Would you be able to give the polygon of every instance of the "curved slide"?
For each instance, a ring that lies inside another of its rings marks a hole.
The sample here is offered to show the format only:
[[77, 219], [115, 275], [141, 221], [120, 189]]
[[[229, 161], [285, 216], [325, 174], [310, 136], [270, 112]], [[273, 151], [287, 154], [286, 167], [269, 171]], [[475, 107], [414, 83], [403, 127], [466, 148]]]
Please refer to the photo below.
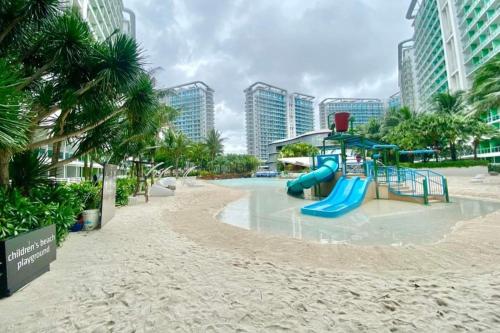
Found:
[[334, 159], [330, 159], [325, 161], [321, 167], [316, 170], [306, 174], [302, 175], [295, 179], [287, 182], [288, 194], [293, 195], [298, 195], [302, 194], [304, 189], [308, 189], [317, 184], [323, 182], [328, 181], [333, 178], [334, 174], [338, 169], [338, 164]]
[[322, 217], [338, 217], [360, 206], [364, 200], [368, 187], [372, 179], [371, 176], [365, 179], [357, 177], [348, 178], [342, 177], [337, 183], [328, 197], [323, 200], [304, 207], [300, 210], [304, 214]]

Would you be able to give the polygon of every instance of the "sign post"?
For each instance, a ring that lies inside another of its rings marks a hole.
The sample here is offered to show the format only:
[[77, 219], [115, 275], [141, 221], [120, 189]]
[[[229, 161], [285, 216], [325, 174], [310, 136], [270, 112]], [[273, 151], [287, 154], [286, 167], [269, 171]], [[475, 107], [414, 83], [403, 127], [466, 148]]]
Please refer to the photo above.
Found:
[[41, 275], [50, 270], [50, 263], [56, 259], [56, 226], [53, 224], [15, 237], [0, 241], [0, 297], [9, 296], [10, 295]]
[[115, 200], [116, 192], [117, 170], [118, 169], [116, 165], [109, 164], [105, 164], [104, 167], [103, 179], [101, 205], [101, 212], [100, 227], [102, 227], [114, 217], [115, 213]]

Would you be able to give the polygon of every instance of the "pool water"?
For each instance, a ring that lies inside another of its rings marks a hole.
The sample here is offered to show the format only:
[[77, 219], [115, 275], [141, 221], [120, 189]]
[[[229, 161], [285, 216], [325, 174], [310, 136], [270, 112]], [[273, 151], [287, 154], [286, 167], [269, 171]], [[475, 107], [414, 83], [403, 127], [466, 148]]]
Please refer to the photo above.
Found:
[[344, 243], [364, 245], [389, 245], [430, 244], [443, 239], [452, 229], [457, 222], [479, 217], [500, 209], [500, 203], [460, 198], [452, 198], [450, 203], [434, 203], [430, 206], [389, 200], [373, 200], [345, 215], [338, 218], [321, 218], [301, 214], [299, 209], [313, 201], [296, 198], [286, 195], [286, 180], [250, 178], [213, 181], [214, 184], [248, 190], [248, 195], [227, 205], [217, 217], [221, 222], [249, 230], [324, 243]]

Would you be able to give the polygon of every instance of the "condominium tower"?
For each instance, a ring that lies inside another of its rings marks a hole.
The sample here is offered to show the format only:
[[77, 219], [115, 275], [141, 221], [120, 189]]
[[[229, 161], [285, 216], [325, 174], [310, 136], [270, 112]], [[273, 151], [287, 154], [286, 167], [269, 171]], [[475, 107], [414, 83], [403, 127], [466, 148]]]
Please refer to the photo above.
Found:
[[66, 4], [71, 7], [77, 9], [84, 20], [88, 22], [93, 33], [97, 39], [102, 41], [106, 39], [116, 31], [121, 31], [135, 37], [135, 14], [129, 9], [124, 8], [123, 1], [121, 0], [67, 0]]
[[[414, 32], [413, 38], [400, 44], [399, 51], [400, 88], [402, 93], [403, 104], [410, 106], [415, 105], [414, 110], [425, 111], [431, 108], [432, 98], [436, 93], [448, 91], [453, 92], [470, 89], [476, 72], [481, 66], [500, 52], [500, 0], [411, 0], [407, 13], [406, 18], [412, 21]], [[500, 141], [490, 140], [481, 144], [483, 153], [478, 156], [491, 158], [495, 161], [500, 161]], [[498, 128], [500, 121], [497, 109], [493, 109], [483, 116], [486, 121]], [[414, 63], [410, 69], [410, 58]]]
[[313, 106], [314, 97], [312, 96], [299, 93], [293, 93], [288, 96], [288, 120], [287, 118], [288, 126], [288, 138], [292, 138], [314, 130], [314, 104]]
[[384, 102], [379, 99], [355, 98], [327, 98], [319, 103], [320, 129], [326, 129], [330, 127], [332, 120], [331, 118], [329, 124], [328, 119], [329, 116], [338, 112], [349, 112], [354, 119], [354, 126], [365, 124], [372, 118], [379, 119], [383, 117], [384, 113]]
[[274, 141], [286, 138], [288, 133], [287, 124], [287, 119], [288, 115], [287, 108], [287, 98], [288, 94], [286, 90], [261, 82], [257, 82], [244, 90], [245, 96], [245, 114], [246, 124], [247, 146], [248, 154], [253, 155], [262, 160], [268, 160], [268, 145]]
[[197, 142], [201, 142], [205, 140], [209, 131], [214, 129], [214, 90], [205, 83], [200, 81], [196, 81], [165, 89], [168, 93], [164, 100], [166, 104], [178, 110], [179, 114], [174, 121], [173, 126], [187, 136], [191, 140]]
[[[500, 51], [500, 8], [500, 0], [411, 0], [407, 13], [406, 18], [412, 21], [414, 32], [413, 38], [399, 45], [399, 54], [400, 86], [405, 104], [412, 100], [412, 88], [417, 87], [413, 99], [417, 101], [417, 110], [424, 111], [429, 109], [433, 96], [437, 93], [448, 91], [452, 92], [470, 89], [473, 80], [474, 74], [479, 67]], [[409, 58], [413, 58], [412, 76], [408, 74]], [[416, 85], [409, 81], [415, 79]]]
[[402, 105], [401, 100], [401, 94], [399, 91], [391, 95], [387, 100], [387, 107], [393, 109], [400, 109]]

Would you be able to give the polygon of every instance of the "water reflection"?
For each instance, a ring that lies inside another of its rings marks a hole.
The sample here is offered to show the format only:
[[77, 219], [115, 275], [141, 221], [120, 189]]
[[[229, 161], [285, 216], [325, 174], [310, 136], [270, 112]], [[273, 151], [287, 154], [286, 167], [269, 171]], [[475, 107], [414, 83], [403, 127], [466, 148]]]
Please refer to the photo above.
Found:
[[290, 237], [315, 241], [323, 243], [346, 243], [370, 245], [378, 244], [383, 245], [426, 244], [438, 241], [444, 237], [458, 221], [471, 219], [500, 209], [500, 204], [483, 201], [458, 198], [454, 198], [450, 204], [439, 203], [428, 206], [394, 201], [380, 200], [371, 201], [352, 212], [336, 219], [328, 219], [309, 216], [300, 214], [300, 208], [309, 203], [308, 201], [291, 197], [286, 194], [284, 181], [274, 180], [250, 180], [229, 180], [216, 182], [221, 185], [239, 187], [249, 190], [248, 196], [229, 204], [218, 216], [221, 221], [241, 228]]

